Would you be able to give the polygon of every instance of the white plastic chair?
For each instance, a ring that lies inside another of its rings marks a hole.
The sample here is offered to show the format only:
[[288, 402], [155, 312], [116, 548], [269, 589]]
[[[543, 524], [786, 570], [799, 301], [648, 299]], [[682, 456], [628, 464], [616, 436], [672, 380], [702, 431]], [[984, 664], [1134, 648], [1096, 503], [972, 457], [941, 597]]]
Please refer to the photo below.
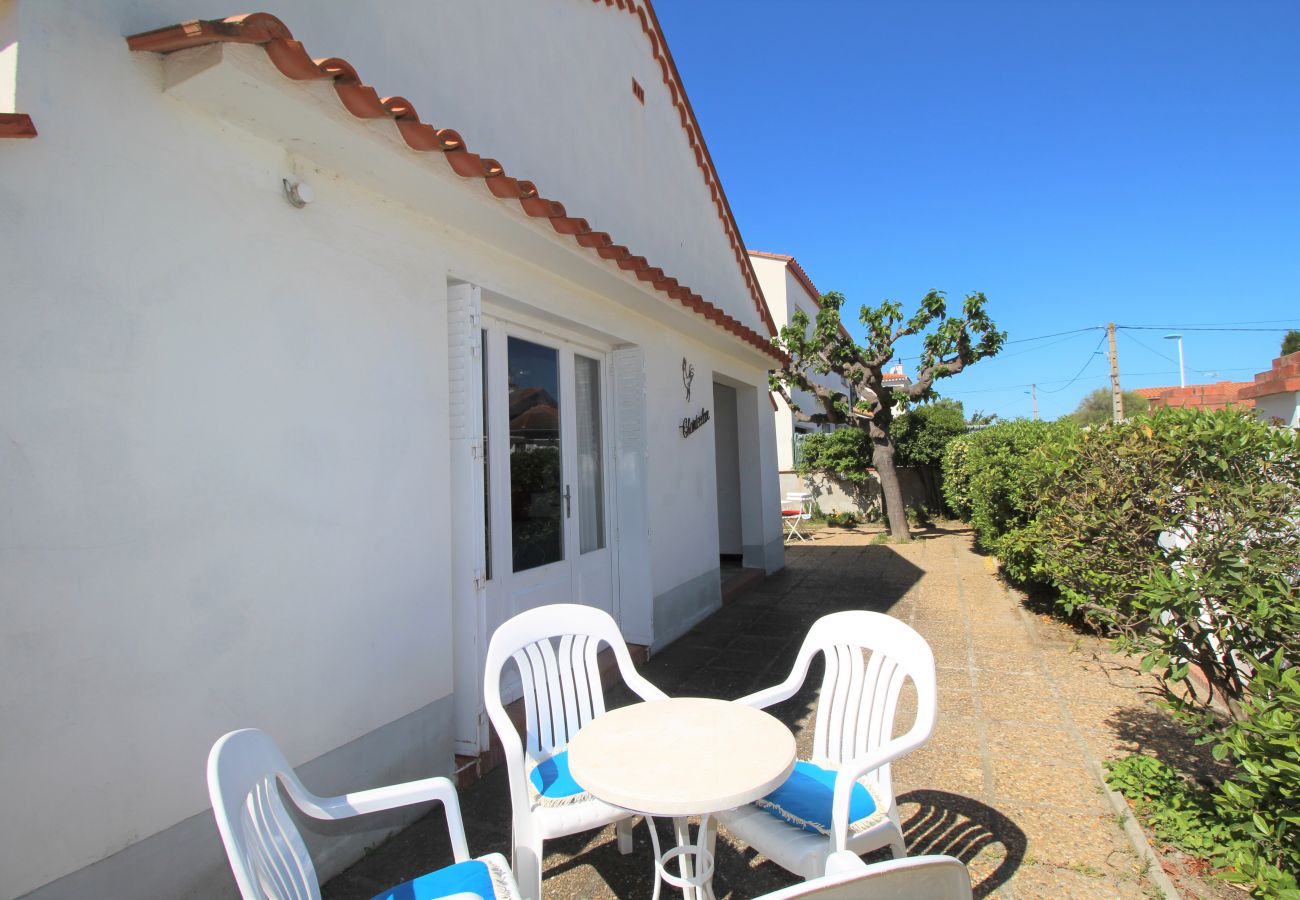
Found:
[[808, 493], [787, 493], [782, 504], [782, 521], [786, 528], [785, 540], [788, 541], [796, 537], [801, 541], [808, 540], [800, 528], [801, 522], [812, 519], [812, 495]]
[[[920, 746], [931, 736], [936, 716], [937, 692], [933, 654], [924, 639], [905, 623], [887, 615], [865, 611], [845, 611], [821, 617], [809, 630], [789, 676], [780, 684], [736, 701], [763, 709], [792, 697], [802, 686], [813, 658], [820, 652], [825, 656], [825, 671], [818, 701], [810, 763], [836, 770], [829, 837], [797, 827], [753, 804], [715, 816], [729, 832], [784, 868], [807, 879], [822, 875], [831, 852], [847, 849], [858, 855], [888, 844], [896, 858], [905, 855], [906, 849], [891, 782], [890, 763]], [[859, 781], [868, 788], [884, 813], [878, 822], [850, 834], [848, 817], [852, 787]], [[899, 695], [907, 677], [914, 681], [917, 697], [916, 719], [909, 730], [897, 739], [892, 736]]]
[[305, 844], [281, 798], [278, 782], [301, 811], [318, 819], [334, 820], [437, 800], [444, 805], [455, 864], [395, 888], [393, 895], [464, 900], [480, 894], [458, 890], [440, 892], [430, 883], [436, 879], [472, 883], [486, 874], [496, 898], [517, 898], [519, 894], [504, 856], [496, 853], [470, 860], [456, 790], [448, 778], [438, 777], [332, 797], [319, 797], [306, 790], [270, 737], [258, 729], [244, 729], [228, 733], [215, 743], [208, 758], [207, 780], [215, 817], [241, 896], [247, 900], [320, 900], [320, 884]]
[[935, 855], [888, 861], [868, 865], [850, 851], [838, 851], [829, 857], [824, 875], [794, 886], [763, 895], [755, 900], [794, 900], [798, 898], [818, 898], [822, 900], [860, 900], [865, 897], [874, 900], [972, 900], [972, 890], [968, 871], [961, 861], [953, 857]]
[[[618, 849], [624, 854], [631, 853], [633, 819], [627, 811], [586, 795], [554, 805], [530, 793], [529, 776], [535, 766], [562, 752], [581, 726], [606, 711], [597, 657], [602, 642], [612, 649], [622, 680], [643, 700], [666, 699], [666, 695], [636, 671], [619, 628], [610, 615], [596, 608], [570, 604], [558, 604], [528, 610], [503, 623], [490, 639], [485, 666], [485, 707], [504, 748], [513, 812], [513, 872], [526, 900], [540, 900], [544, 841], [617, 822]], [[513, 659], [521, 676], [526, 715], [525, 745], [501, 702], [500, 686], [503, 669]]]

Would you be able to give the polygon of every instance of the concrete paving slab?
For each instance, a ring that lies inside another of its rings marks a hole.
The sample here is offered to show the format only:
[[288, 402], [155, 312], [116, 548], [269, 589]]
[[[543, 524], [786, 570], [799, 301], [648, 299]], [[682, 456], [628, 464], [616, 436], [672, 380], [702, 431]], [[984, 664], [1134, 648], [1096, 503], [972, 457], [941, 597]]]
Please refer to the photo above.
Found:
[[[787, 570], [756, 585], [641, 667], [644, 674], [671, 694], [733, 698], [782, 680], [809, 625], [826, 612], [854, 608], [884, 611], [911, 624], [930, 641], [939, 667], [940, 721], [928, 745], [894, 766], [894, 780], [910, 854], [955, 854], [969, 865], [977, 897], [1161, 897], [1162, 890], [1099, 782], [1097, 762], [1152, 741], [1164, 753], [1186, 752], [1180, 732], [1141, 694], [1152, 682], [1100, 642], [1023, 608], [1021, 597], [1004, 585], [990, 559], [975, 553], [969, 531], [949, 523], [906, 545], [873, 544], [878, 529], [824, 530], [787, 549]], [[544, 889], [547, 898], [649, 897], [651, 886], [650, 844], [645, 824], [636, 826], [632, 855], [618, 854], [612, 828], [547, 843]], [[325, 885], [324, 900], [356, 900], [450, 861], [440, 814], [434, 812]], [[502, 768], [461, 793], [471, 851], [509, 853], [509, 802]], [[714, 888], [719, 898], [748, 898], [794, 882], [793, 876], [721, 833]], [[790, 726], [803, 753], [809, 749], [820, 666], [815, 666], [804, 692], [771, 711]], [[626, 691], [613, 690], [610, 705], [628, 702]], [[900, 716], [911, 715], [916, 703], [904, 696]]]

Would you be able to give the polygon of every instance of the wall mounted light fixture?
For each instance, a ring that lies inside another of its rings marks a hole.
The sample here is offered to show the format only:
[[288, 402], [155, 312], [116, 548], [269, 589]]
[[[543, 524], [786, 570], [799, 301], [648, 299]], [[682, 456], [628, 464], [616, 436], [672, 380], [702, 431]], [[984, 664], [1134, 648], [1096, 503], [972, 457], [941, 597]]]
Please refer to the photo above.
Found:
[[314, 201], [314, 192], [310, 185], [303, 182], [295, 183], [286, 178], [282, 182], [288, 202], [296, 208], [302, 208]]

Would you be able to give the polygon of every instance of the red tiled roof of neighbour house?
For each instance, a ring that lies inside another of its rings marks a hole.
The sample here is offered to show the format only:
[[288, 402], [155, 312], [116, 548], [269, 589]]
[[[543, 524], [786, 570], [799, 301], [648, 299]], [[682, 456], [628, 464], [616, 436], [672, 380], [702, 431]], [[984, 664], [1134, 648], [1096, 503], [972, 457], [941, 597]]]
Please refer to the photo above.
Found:
[[1148, 400], [1150, 410], [1166, 407], [1188, 408], [1214, 410], [1234, 405], [1250, 408], [1254, 406], [1254, 400], [1242, 396], [1243, 390], [1251, 386], [1250, 382], [1221, 381], [1213, 384], [1144, 388], [1139, 388], [1134, 391]]
[[1253, 382], [1246, 383], [1240, 392], [1242, 398], [1254, 399], [1275, 394], [1300, 391], [1300, 351], [1273, 359], [1270, 370], [1256, 375]]
[[660, 67], [663, 81], [678, 112], [680, 121], [712, 199], [760, 317], [774, 336], [776, 332], [775, 325], [763, 299], [760, 286], [749, 259], [736, 222], [692, 107], [650, 0], [591, 0], [595, 4], [603, 3], [608, 8], [616, 8], [638, 17], [641, 28], [649, 41], [652, 55]]
[[[793, 256], [751, 249], [746, 252], [752, 256], [785, 262], [786, 266], [805, 290], [814, 304], [820, 309], [820, 300], [821, 294], [803, 268]], [[842, 322], [840, 322], [840, 332], [846, 339], [851, 337]]]
[[[361, 119], [388, 119], [411, 149], [422, 153], [437, 152], [458, 176], [481, 179], [496, 198], [517, 200], [528, 217], [547, 219], [555, 233], [572, 237], [582, 247], [595, 252], [659, 291], [780, 362], [786, 358], [768, 339], [725, 312], [615, 240], [606, 232], [593, 231], [587, 220], [569, 215], [562, 203], [542, 197], [534, 183], [508, 176], [499, 162], [469, 151], [458, 132], [422, 122], [413, 105], [402, 97], [380, 97], [373, 87], [362, 82], [355, 69], [346, 60], [335, 57], [313, 59], [280, 19], [266, 13], [251, 13], [218, 20], [195, 20], [130, 36], [126, 40], [131, 51], [166, 53], [216, 43], [258, 44], [281, 73], [294, 80], [331, 80], [338, 99], [351, 114]], [[763, 304], [754, 279], [754, 293], [770, 333], [776, 333]]]
[[37, 131], [31, 118], [28, 114], [20, 113], [0, 113], [0, 139], [7, 138], [33, 138], [37, 136]]

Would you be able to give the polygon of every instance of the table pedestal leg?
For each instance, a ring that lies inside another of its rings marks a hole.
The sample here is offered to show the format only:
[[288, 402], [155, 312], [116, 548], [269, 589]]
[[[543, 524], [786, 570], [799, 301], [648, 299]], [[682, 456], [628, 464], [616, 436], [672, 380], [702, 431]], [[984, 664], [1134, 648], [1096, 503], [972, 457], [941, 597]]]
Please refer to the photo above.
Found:
[[[704, 815], [701, 819], [695, 843], [690, 840], [689, 821], [686, 817], [674, 818], [674, 829], [677, 846], [661, 854], [657, 831], [653, 818], [648, 816], [645, 820], [650, 831], [655, 857], [655, 882], [652, 900], [658, 900], [663, 881], [683, 890], [684, 900], [713, 900], [712, 879], [714, 868], [714, 860], [708, 846], [710, 815]], [[674, 877], [666, 868], [673, 858], [678, 858], [680, 875]]]

